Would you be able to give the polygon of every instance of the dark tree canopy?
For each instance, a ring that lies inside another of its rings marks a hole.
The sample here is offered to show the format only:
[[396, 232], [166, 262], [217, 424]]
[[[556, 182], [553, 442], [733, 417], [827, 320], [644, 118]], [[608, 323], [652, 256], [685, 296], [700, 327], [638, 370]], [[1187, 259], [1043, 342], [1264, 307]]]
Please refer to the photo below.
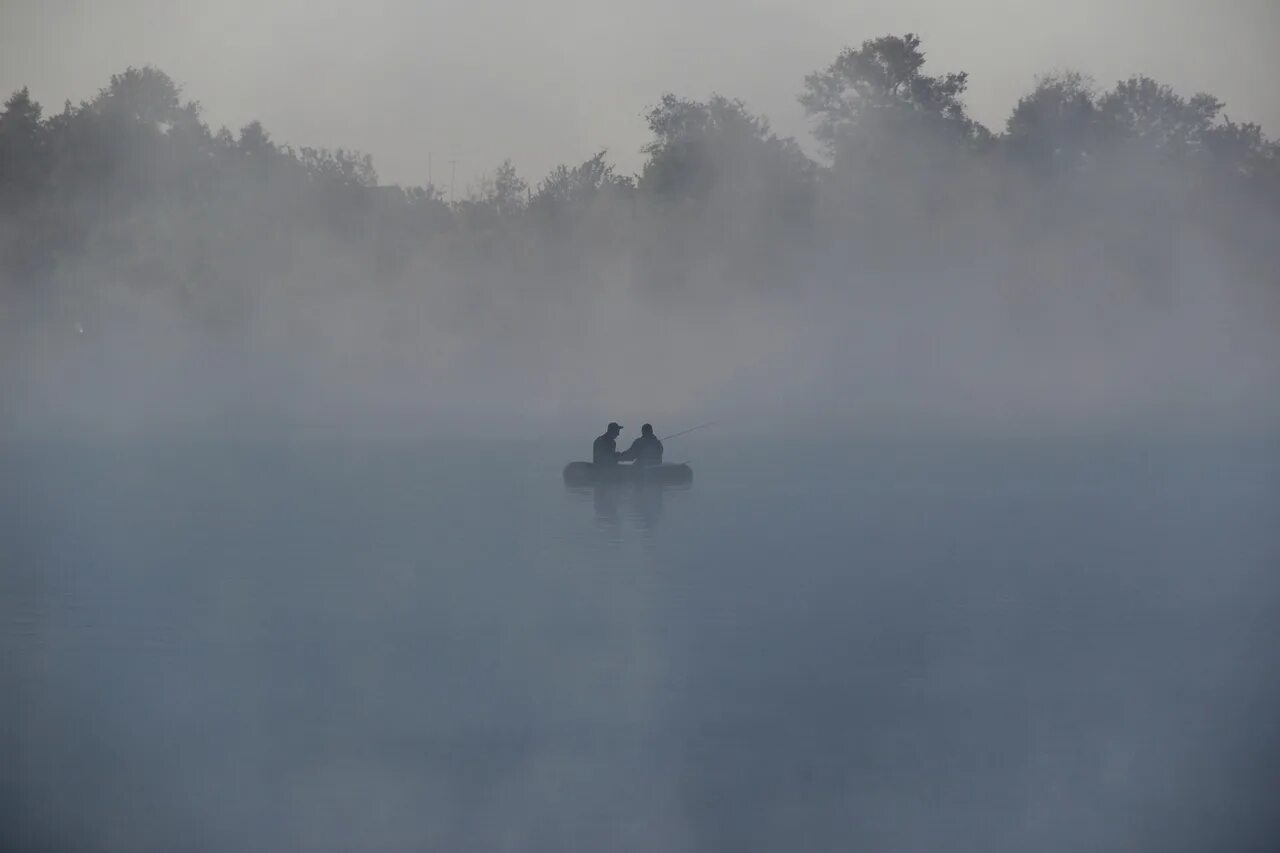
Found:
[[633, 190], [634, 181], [627, 177], [617, 175], [614, 168], [606, 159], [607, 151], [601, 151], [577, 166], [561, 165], [552, 170], [539, 185], [531, 200], [531, 207], [535, 214], [557, 218], [565, 216], [582, 215], [601, 194], [622, 194]]
[[661, 198], [704, 200], [714, 191], [747, 192], [805, 185], [811, 165], [794, 140], [773, 135], [767, 120], [749, 112], [741, 101], [715, 95], [703, 103], [668, 94], [645, 115], [653, 138], [643, 149], [648, 158], [639, 180], [640, 188]]
[[9, 97], [0, 113], [0, 203], [8, 205], [22, 201], [38, 187], [47, 170], [47, 128], [42, 122], [42, 107], [31, 99], [28, 89], [24, 87]]
[[1040, 78], [1032, 92], [1019, 100], [1007, 122], [1005, 142], [1013, 155], [1027, 160], [1042, 168], [1052, 170], [1081, 168], [1094, 151], [1098, 141], [1099, 121], [1095, 95], [1091, 82], [1078, 72], [1065, 72]]
[[373, 160], [360, 152], [283, 144], [256, 120], [234, 132], [207, 126], [201, 108], [155, 67], [126, 68], [89, 100], [49, 114], [22, 88], [8, 96], [0, 113], [0, 323], [20, 323], [19, 303], [79, 326], [130, 291], [167, 294], [199, 325], [228, 329], [247, 322], [273, 282], [293, 279], [318, 253], [344, 258], [300, 277], [342, 279], [342, 287], [459, 292], [465, 306], [521, 281], [521, 298], [551, 300], [593, 288], [592, 270], [624, 270], [667, 300], [727, 278], [735, 286], [785, 292], [814, 283], [854, 290], [872, 280], [944, 287], [924, 266], [1005, 277], [1011, 258], [1050, 251], [1044, 266], [1018, 260], [1019, 268], [1068, 269], [1064, 255], [1085, 245], [1134, 262], [1107, 264], [1160, 290], [1189, 268], [1170, 247], [1170, 226], [1222, 242], [1215, 251], [1262, 280], [1279, 268], [1265, 218], [1280, 215], [1280, 149], [1257, 125], [1231, 121], [1221, 100], [1203, 93], [1186, 97], [1147, 77], [1133, 76], [1104, 91], [1074, 71], [1042, 77], [1014, 108], [1001, 135], [992, 135], [965, 112], [965, 72], [927, 73], [920, 37], [910, 34], [866, 40], [804, 79], [800, 101], [814, 121], [813, 140], [826, 157], [817, 161], [739, 100], [715, 94], [704, 100], [666, 94], [643, 115], [651, 134], [638, 175], [619, 175], [603, 151], [575, 165], [562, 165], [532, 185], [509, 160], [456, 202], [433, 187], [380, 187]]
[[834, 161], [910, 140], [940, 138], [959, 146], [988, 137], [987, 131], [967, 116], [961, 97], [967, 87], [968, 75], [964, 72], [930, 76], [923, 73], [925, 58], [918, 35], [908, 34], [902, 37], [888, 36], [863, 42], [859, 48], [846, 48], [827, 69], [807, 75], [800, 99], [808, 114], [816, 119], [814, 135]]

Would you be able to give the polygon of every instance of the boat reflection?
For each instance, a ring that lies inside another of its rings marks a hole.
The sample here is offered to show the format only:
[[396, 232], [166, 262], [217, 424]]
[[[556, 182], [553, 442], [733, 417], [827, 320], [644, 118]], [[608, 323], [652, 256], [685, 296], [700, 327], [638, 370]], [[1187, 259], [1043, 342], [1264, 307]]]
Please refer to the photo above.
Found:
[[684, 492], [690, 489], [690, 484], [668, 484], [649, 482], [618, 482], [589, 485], [565, 485], [566, 492], [583, 500], [590, 498], [597, 523], [608, 528], [616, 528], [627, 522], [634, 523], [646, 531], [654, 529], [660, 520], [664, 505], [664, 495], [669, 492]]

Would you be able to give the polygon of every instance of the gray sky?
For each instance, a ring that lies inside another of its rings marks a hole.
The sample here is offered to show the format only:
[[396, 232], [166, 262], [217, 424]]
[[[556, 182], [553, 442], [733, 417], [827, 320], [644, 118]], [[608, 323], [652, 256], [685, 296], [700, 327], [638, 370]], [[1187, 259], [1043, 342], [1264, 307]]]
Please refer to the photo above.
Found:
[[1280, 0], [966, 0], [788, 0], [645, 0], [544, 0], [538, 4], [491, 0], [220, 0], [0, 0], [0, 87], [6, 93], [25, 84], [49, 110], [92, 95], [116, 70], [149, 62], [163, 68], [203, 105], [210, 124], [234, 127], [259, 118], [280, 142], [358, 148], [373, 154], [384, 182], [425, 183], [431, 151], [436, 184], [448, 187], [450, 158], [458, 158], [458, 190], [508, 156], [534, 181], [559, 162], [576, 162], [605, 147], [625, 172], [637, 168], [646, 134], [641, 113], [666, 90], [700, 98], [714, 91], [742, 98], [783, 132], [804, 137], [806, 124], [795, 99], [805, 73], [827, 65], [842, 47], [883, 34], [915, 31], [923, 37], [931, 72], [970, 71], [968, 102], [974, 115], [996, 130], [1038, 73], [1073, 66], [1105, 86], [1133, 73], [1149, 74], [1187, 94], [1203, 89], [1225, 100], [1233, 119], [1258, 121], [1271, 136], [1280, 135]]

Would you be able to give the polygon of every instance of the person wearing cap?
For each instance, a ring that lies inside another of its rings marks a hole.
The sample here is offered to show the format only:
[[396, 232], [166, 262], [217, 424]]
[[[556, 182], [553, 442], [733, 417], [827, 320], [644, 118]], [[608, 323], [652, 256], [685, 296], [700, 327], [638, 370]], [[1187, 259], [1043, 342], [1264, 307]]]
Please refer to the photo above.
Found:
[[658, 465], [662, 464], [663, 447], [662, 443], [654, 434], [652, 425], [646, 423], [642, 427], [642, 435], [635, 440], [627, 451], [621, 454], [620, 458], [624, 460], [632, 460], [636, 466], [647, 466]]
[[616, 465], [622, 455], [616, 450], [616, 439], [623, 428], [618, 424], [612, 421], [604, 434], [595, 439], [593, 446], [593, 465]]

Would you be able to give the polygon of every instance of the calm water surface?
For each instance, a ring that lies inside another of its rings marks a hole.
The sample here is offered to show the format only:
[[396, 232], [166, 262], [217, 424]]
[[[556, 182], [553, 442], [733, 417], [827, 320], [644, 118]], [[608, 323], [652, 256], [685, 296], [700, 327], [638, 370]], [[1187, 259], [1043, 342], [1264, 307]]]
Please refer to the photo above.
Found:
[[1274, 850], [1280, 765], [1280, 444], [1176, 442], [718, 444], [704, 433], [673, 442], [667, 456], [695, 463], [691, 488], [567, 490], [559, 469], [589, 447], [533, 443], [340, 443], [8, 445], [0, 473], [0, 847], [32, 851], [243, 850]]

